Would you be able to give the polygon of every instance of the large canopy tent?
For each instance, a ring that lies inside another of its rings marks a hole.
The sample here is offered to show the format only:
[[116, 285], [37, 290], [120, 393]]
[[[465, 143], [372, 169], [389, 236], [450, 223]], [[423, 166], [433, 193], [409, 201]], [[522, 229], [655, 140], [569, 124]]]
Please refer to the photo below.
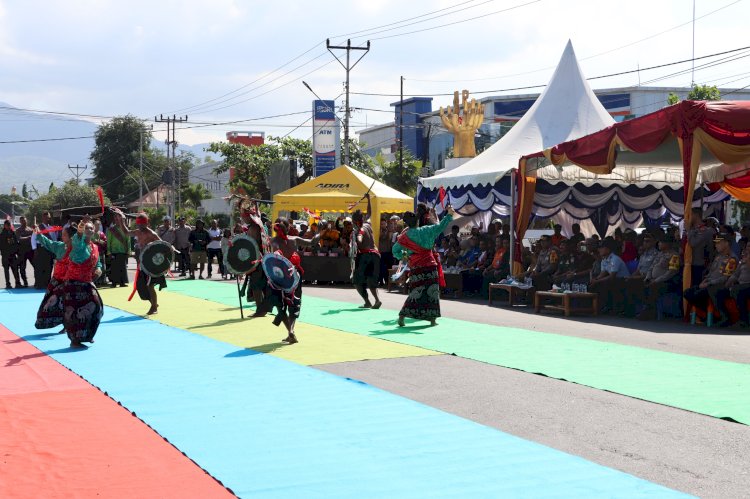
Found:
[[615, 122], [599, 102], [591, 90], [582, 73], [570, 41], [566, 46], [559, 63], [549, 83], [534, 104], [514, 126], [502, 138], [481, 154], [455, 169], [432, 177], [420, 179], [418, 199], [422, 201], [434, 201], [441, 186], [446, 190], [450, 203], [459, 213], [468, 215], [481, 211], [493, 211], [498, 214], [508, 215], [510, 178], [507, 174], [517, 167], [519, 157], [533, 150], [537, 150], [600, 130]]
[[367, 208], [366, 200], [362, 200], [365, 193], [369, 191], [371, 199], [373, 232], [378, 238], [381, 213], [400, 213], [414, 209], [414, 199], [347, 166], [341, 166], [333, 170], [272, 197], [274, 202], [272, 215], [275, 220], [281, 211], [295, 211], [300, 212], [307, 210], [342, 213], [358, 210], [365, 212]]
[[[694, 194], [698, 183], [716, 183], [722, 189], [712, 196], [717, 200], [730, 194], [741, 199], [750, 199], [750, 183], [748, 173], [750, 158], [750, 101], [727, 102], [684, 101], [650, 114], [610, 126], [598, 132], [525, 155], [519, 160], [519, 196], [516, 208], [516, 235], [522, 238], [528, 224], [538, 182], [532, 170], [534, 162], [543, 158], [558, 169], [568, 162], [594, 175], [614, 175], [621, 167], [625, 170], [637, 168], [632, 160], [637, 159], [644, 163], [664, 162], [665, 175], [681, 176], [683, 187], [682, 211], [686, 226], [690, 221], [692, 207], [696, 204]], [[683, 278], [683, 287], [691, 286], [689, 267], [687, 265]], [[685, 261], [690, 261], [692, 255], [690, 245], [685, 246]]]
[[[496, 143], [483, 153], [458, 168], [433, 177], [420, 179], [418, 199], [429, 204], [437, 203], [440, 187], [445, 188], [449, 202], [461, 215], [475, 215], [483, 212], [488, 219], [492, 214], [509, 215], [511, 204], [512, 178], [508, 173], [517, 168], [519, 157], [531, 151], [540, 150], [599, 131], [615, 123], [589, 86], [576, 59], [572, 44], [568, 42], [557, 68], [546, 88], [526, 114]], [[529, 215], [545, 218], [552, 217], [568, 232], [572, 223], [579, 223], [586, 233], [598, 232], [602, 236], [616, 225], [636, 227], [644, 220], [655, 224], [667, 216], [678, 221], [682, 217], [683, 189], [681, 172], [675, 172], [669, 166], [674, 163], [673, 151], [666, 147], [645, 160], [637, 155], [631, 155], [627, 162], [629, 167], [608, 175], [594, 174], [577, 167], [561, 170], [542, 160], [530, 166], [538, 180]], [[715, 209], [726, 196], [723, 192], [712, 196], [708, 190], [694, 194], [697, 202], [705, 202]]]

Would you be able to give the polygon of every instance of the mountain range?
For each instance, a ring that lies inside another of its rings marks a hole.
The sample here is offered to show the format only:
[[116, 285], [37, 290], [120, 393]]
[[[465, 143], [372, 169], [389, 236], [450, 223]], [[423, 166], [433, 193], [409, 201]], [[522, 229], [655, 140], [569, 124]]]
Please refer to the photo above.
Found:
[[[19, 194], [24, 183], [31, 189], [34, 185], [40, 194], [45, 193], [52, 181], [58, 186], [74, 176], [68, 165], [83, 167], [89, 163], [89, 156], [94, 146], [93, 137], [98, 125], [92, 122], [67, 116], [43, 114], [23, 110], [0, 101], [0, 193], [9, 193], [13, 186], [17, 187]], [[203, 150], [208, 144], [178, 145], [178, 151], [193, 152], [200, 160], [210, 154]], [[162, 150], [166, 147], [163, 142], [154, 140], [151, 146]], [[65, 138], [68, 140], [48, 140], [36, 142], [23, 142], [28, 140]], [[88, 170], [82, 172], [81, 178], [89, 178], [91, 174], [91, 165]]]

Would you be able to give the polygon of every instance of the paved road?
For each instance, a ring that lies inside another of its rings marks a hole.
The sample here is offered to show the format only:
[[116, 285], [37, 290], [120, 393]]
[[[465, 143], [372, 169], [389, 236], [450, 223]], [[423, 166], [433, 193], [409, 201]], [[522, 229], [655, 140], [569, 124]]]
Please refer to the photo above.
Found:
[[[747, 497], [750, 484], [750, 427], [567, 382], [448, 355], [329, 364], [314, 367], [335, 374], [360, 380], [380, 388], [520, 437], [546, 445], [678, 490], [704, 497]], [[557, 315], [535, 315], [523, 309], [489, 308], [484, 300], [442, 300], [442, 315], [459, 319], [580, 337], [736, 362], [750, 363], [750, 334], [691, 327], [680, 322], [646, 323], [620, 318], [567, 318]], [[306, 286], [305, 295], [356, 303], [360, 300], [352, 288]], [[382, 292], [384, 308], [393, 310], [395, 317], [405, 295]]]
[[[750, 427], [567, 382], [448, 355], [342, 363], [317, 366], [321, 370], [360, 380], [377, 387], [527, 439], [552, 447], [669, 487], [703, 497], [747, 497], [750, 484]], [[654, 324], [616, 318], [605, 318], [597, 322], [545, 315], [537, 316], [522, 311], [488, 307], [484, 302], [471, 303], [443, 300], [441, 304], [443, 314], [450, 317], [595, 339], [739, 362], [747, 362], [750, 357], [750, 337], [708, 334], [680, 323]], [[307, 286], [304, 294], [352, 302], [360, 301], [354, 290]], [[384, 308], [398, 310], [404, 295], [383, 294]], [[633, 329], [648, 326], [647, 330]]]

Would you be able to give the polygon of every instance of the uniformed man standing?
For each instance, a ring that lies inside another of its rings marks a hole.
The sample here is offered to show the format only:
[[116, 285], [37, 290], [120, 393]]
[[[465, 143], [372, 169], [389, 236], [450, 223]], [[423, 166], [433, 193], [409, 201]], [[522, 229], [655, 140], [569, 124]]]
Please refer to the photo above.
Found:
[[631, 317], [635, 315], [637, 306], [643, 302], [645, 285], [645, 278], [653, 265], [659, 252], [656, 248], [656, 242], [652, 234], [646, 232], [643, 236], [643, 247], [638, 260], [638, 265], [635, 271], [628, 277], [624, 281], [625, 287], [624, 291], [625, 303], [625, 314]]
[[673, 292], [681, 292], [680, 285], [680, 255], [676, 248], [676, 241], [666, 234], [659, 242], [659, 251], [655, 257], [653, 263], [643, 279], [643, 300], [644, 310], [637, 316], [639, 320], [648, 320], [654, 318], [657, 299], [665, 293]]
[[[731, 254], [731, 237], [723, 233], [715, 239], [717, 254], [712, 263], [707, 274], [699, 284], [684, 291], [684, 298], [692, 305], [705, 310], [708, 304], [708, 300], [712, 299], [715, 305], [719, 303], [716, 294], [719, 290], [727, 287], [727, 281], [737, 268], [737, 259]], [[722, 313], [722, 322], [728, 320], [728, 317]]]
[[707, 254], [711, 248], [711, 243], [716, 234], [715, 225], [719, 223], [716, 219], [708, 217], [704, 222], [702, 215], [702, 211], [699, 207], [692, 210], [692, 217], [690, 222], [690, 226], [687, 230], [687, 243], [692, 247], [692, 258], [691, 262], [684, 262], [691, 265], [691, 286], [696, 286], [701, 282], [705, 270]]

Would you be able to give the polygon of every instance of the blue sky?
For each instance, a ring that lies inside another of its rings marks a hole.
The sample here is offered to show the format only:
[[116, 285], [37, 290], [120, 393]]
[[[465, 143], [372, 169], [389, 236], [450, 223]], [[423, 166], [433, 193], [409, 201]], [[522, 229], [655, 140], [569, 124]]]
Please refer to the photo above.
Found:
[[[23, 0], [0, 0], [0, 100], [21, 107], [109, 116], [129, 113], [148, 118], [161, 113], [188, 114], [191, 121], [212, 123], [309, 111], [313, 97], [301, 84], [303, 78], [325, 99], [342, 93], [343, 69], [324, 48], [326, 37], [339, 44], [344, 35], [445, 9], [429, 16], [351, 36], [355, 44], [372, 39], [372, 50], [352, 72], [352, 91], [397, 94], [401, 74], [406, 78], [405, 93], [434, 94], [463, 89], [482, 91], [546, 83], [570, 37], [585, 73], [589, 77], [690, 58], [692, 30], [690, 23], [693, 0], [649, 1], [480, 0], [434, 1], [373, 0], [333, 1], [139, 1], [78, 0], [30, 2]], [[696, 17], [726, 7], [695, 22], [696, 56], [750, 45], [746, 23], [750, 15], [750, 0], [696, 0]], [[309, 117], [303, 113], [244, 124], [215, 126], [179, 131], [178, 141], [189, 144], [221, 139], [229, 129], [262, 130], [270, 134], [309, 138], [309, 123], [293, 130]], [[750, 85], [747, 58], [696, 71], [697, 83], [727, 83], [731, 87]], [[352, 106], [386, 111], [396, 98], [353, 95]], [[351, 122], [357, 127], [389, 121], [387, 112], [355, 111]], [[638, 84], [638, 74], [592, 81], [594, 89]], [[640, 73], [642, 82], [685, 68], [689, 65]], [[665, 79], [653, 85], [690, 85], [690, 74]], [[479, 19], [403, 36], [385, 37], [475, 17]], [[310, 49], [307, 53], [278, 72], [271, 71]], [[450, 104], [450, 97], [436, 97], [434, 107]]]

